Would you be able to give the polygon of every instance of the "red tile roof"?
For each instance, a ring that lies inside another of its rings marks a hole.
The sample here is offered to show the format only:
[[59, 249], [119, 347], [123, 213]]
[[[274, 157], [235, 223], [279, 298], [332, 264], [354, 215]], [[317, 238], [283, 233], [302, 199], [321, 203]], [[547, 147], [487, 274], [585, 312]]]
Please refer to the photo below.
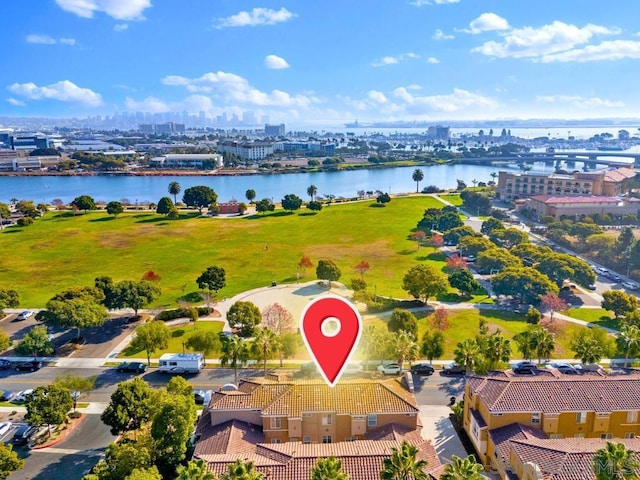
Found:
[[622, 167], [617, 169], [605, 172], [604, 177], [604, 181], [618, 183], [630, 178], [634, 178], [636, 175], [636, 171], [631, 168]]
[[621, 202], [622, 200], [616, 197], [596, 196], [557, 196], [539, 195], [537, 196], [531, 196], [530, 199], [547, 204], [584, 204], [588, 203], [609, 204], [616, 204]]
[[535, 438], [546, 439], [547, 437], [545, 433], [541, 430], [517, 423], [514, 423], [509, 425], [491, 430], [488, 433], [493, 443], [498, 454], [497, 460], [509, 463], [510, 453], [510, 447], [511, 441]]

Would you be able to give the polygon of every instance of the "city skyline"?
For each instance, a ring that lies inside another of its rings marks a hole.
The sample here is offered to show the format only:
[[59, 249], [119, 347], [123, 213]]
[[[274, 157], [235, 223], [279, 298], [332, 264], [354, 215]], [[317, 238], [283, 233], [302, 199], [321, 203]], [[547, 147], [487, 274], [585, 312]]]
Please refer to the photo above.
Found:
[[219, 2], [194, 0], [185, 5], [159, 0], [48, 0], [41, 2], [11, 0], [13, 14], [0, 35], [5, 45], [11, 46], [5, 54], [8, 67], [0, 73], [0, 117], [79, 117], [141, 112], [152, 114], [179, 112], [212, 118], [250, 113], [256, 118], [291, 125], [339, 125], [346, 122], [472, 120], [518, 118], [554, 118], [635, 117], [640, 106], [640, 96], [634, 88], [632, 74], [640, 57], [640, 35], [632, 21], [640, 11], [640, 5], [613, 0], [604, 11], [601, 2], [566, 0], [546, 9], [532, 1], [413, 0], [368, 2], [365, 10], [355, 2], [298, 3], [290, 0]]

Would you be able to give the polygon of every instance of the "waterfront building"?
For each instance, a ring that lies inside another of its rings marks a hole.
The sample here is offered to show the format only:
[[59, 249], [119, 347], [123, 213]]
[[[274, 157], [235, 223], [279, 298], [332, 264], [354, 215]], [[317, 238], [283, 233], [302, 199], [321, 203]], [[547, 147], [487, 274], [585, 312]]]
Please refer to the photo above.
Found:
[[56, 156], [15, 156], [12, 158], [0, 158], [0, 171], [11, 171], [16, 172], [35, 171], [56, 168], [61, 159], [60, 157]]
[[163, 156], [151, 158], [150, 166], [156, 168], [203, 168], [206, 162], [212, 163], [212, 168], [221, 168], [223, 165], [223, 155], [216, 153], [210, 154], [168, 154]]
[[209, 470], [217, 474], [227, 471], [227, 465], [240, 456], [253, 461], [257, 470], [272, 480], [310, 478], [310, 470], [319, 458], [333, 455], [342, 461], [343, 468], [351, 480], [378, 480], [384, 459], [389, 457], [392, 448], [398, 448], [404, 440], [418, 448], [418, 458], [427, 460], [429, 477], [437, 479], [443, 468], [431, 443], [421, 438], [417, 404], [413, 395], [397, 380], [343, 379], [333, 389], [320, 379], [293, 379], [289, 374], [272, 374], [267, 376], [242, 380], [236, 389], [232, 387], [215, 392], [197, 427], [194, 456], [207, 462]]
[[265, 124], [265, 136], [271, 136], [275, 137], [284, 136], [285, 134], [285, 124], [279, 124], [275, 125], [269, 124]]
[[218, 152], [223, 153], [230, 153], [246, 160], [261, 160], [274, 153], [274, 145], [270, 142], [241, 142], [230, 140], [226, 140], [218, 143], [217, 148]]
[[610, 214], [613, 218], [629, 214], [636, 215], [640, 212], [640, 199], [629, 197], [585, 196], [552, 196], [543, 195], [531, 197], [525, 200], [521, 206], [535, 212], [535, 216], [539, 219], [545, 216], [551, 216], [557, 219], [562, 217], [566, 218], [570, 218], [574, 217], [578, 219], [584, 216]]
[[[607, 375], [599, 371], [580, 375], [564, 375], [554, 370], [539, 370], [533, 375], [517, 375], [511, 369], [504, 372], [490, 372], [487, 376], [473, 375], [467, 377], [464, 396], [463, 424], [480, 460], [488, 470], [497, 471], [502, 479], [538, 480], [557, 479], [593, 479], [593, 462], [589, 471], [580, 470], [579, 476], [571, 476], [571, 470], [562, 472], [562, 462], [548, 462], [545, 454], [552, 451], [558, 461], [567, 456], [562, 453], [594, 454], [596, 446], [604, 446], [605, 440], [620, 441], [640, 436], [640, 372], [629, 370]], [[635, 450], [640, 444], [634, 444]]]
[[10, 145], [13, 150], [33, 150], [41, 148], [55, 148], [55, 143], [54, 139], [42, 134], [13, 134], [10, 138]]
[[320, 142], [299, 141], [297, 142], [274, 142], [274, 151], [291, 152], [312, 152], [321, 151], [331, 155], [335, 151], [336, 145], [332, 143]]

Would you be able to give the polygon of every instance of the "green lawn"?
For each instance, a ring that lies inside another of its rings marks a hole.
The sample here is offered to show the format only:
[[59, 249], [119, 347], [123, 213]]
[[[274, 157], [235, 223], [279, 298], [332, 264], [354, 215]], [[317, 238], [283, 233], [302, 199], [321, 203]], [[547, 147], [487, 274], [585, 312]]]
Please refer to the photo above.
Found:
[[[157, 351], [151, 355], [154, 358], [158, 358], [165, 353], [181, 353], [183, 350], [183, 343], [193, 334], [197, 332], [208, 331], [212, 331], [217, 333], [221, 331], [224, 323], [219, 321], [198, 321], [195, 330], [192, 323], [170, 327], [171, 335], [167, 349]], [[119, 355], [120, 357], [131, 358], [147, 359], [146, 351], [136, 350], [129, 346]], [[185, 348], [185, 353], [192, 353], [195, 351]]]
[[448, 194], [442, 194], [438, 196], [442, 198], [442, 199], [452, 204], [457, 207], [462, 206], [463, 202], [461, 198], [459, 193], [450, 193]]
[[596, 309], [586, 308], [573, 308], [561, 313], [576, 319], [592, 323], [599, 326], [619, 330], [621, 326], [619, 321], [615, 319], [613, 313], [609, 311], [600, 308]]
[[[378, 295], [406, 297], [400, 286], [402, 275], [419, 261], [443, 267], [442, 258], [432, 259], [428, 248], [416, 249], [416, 244], [408, 238], [426, 208], [443, 207], [442, 203], [430, 196], [394, 198], [385, 208], [375, 208], [373, 201], [328, 206], [316, 215], [304, 210], [292, 214], [279, 210], [270, 214], [228, 219], [209, 218], [187, 215], [174, 222], [152, 212], [134, 212], [122, 214], [116, 220], [103, 212], [77, 214], [51, 212], [28, 228], [11, 227], [0, 232], [0, 248], [6, 253], [0, 265], [0, 287], [17, 289], [21, 297], [21, 305], [42, 308], [50, 297], [67, 288], [92, 284], [97, 276], [109, 275], [115, 280], [140, 279], [146, 271], [152, 270], [161, 277], [162, 295], [154, 307], [174, 307], [178, 298], [198, 290], [195, 280], [208, 266], [219, 265], [227, 270], [227, 286], [218, 293], [220, 298], [275, 282], [284, 283], [295, 282], [297, 262], [305, 254], [315, 263], [321, 258], [333, 259], [342, 270], [342, 281], [347, 284], [356, 275], [352, 267], [364, 259], [372, 266], [364, 278], [371, 287], [376, 286]], [[315, 278], [315, 271], [307, 271], [303, 281]]]

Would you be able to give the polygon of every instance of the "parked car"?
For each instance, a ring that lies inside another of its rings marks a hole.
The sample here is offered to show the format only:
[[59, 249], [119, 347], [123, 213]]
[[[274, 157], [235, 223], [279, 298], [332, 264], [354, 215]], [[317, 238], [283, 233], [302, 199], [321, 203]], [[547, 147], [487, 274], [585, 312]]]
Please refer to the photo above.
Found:
[[15, 392], [8, 390], [3, 390], [0, 394], [0, 401], [2, 401], [7, 402], [12, 400], [15, 396]]
[[428, 364], [423, 363], [419, 363], [411, 366], [410, 370], [412, 374], [423, 375], [432, 375], [435, 371], [434, 367]]
[[466, 370], [463, 366], [459, 365], [454, 362], [453, 362], [443, 367], [443, 368], [441, 372], [443, 375], [462, 375], [466, 374]]
[[547, 368], [554, 369], [558, 370], [561, 373], [568, 375], [576, 375], [580, 373], [573, 365], [567, 363], [561, 362], [554, 362], [547, 365]]
[[20, 362], [15, 365], [15, 369], [18, 371], [34, 371], [38, 370], [43, 367], [42, 366], [42, 362], [37, 360], [31, 360], [33, 361], [28, 361]]
[[4, 370], [9, 369], [12, 365], [11, 361], [3, 359], [0, 359], [0, 370]]
[[16, 403], [22, 403], [26, 402], [27, 398], [27, 396], [33, 393], [33, 389], [27, 389], [22, 391], [21, 391], [14, 397], [13, 402]]
[[615, 282], [620, 282], [622, 280], [620, 276], [616, 274], [611, 274], [609, 278]]
[[537, 370], [537, 366], [534, 362], [527, 361], [516, 362], [512, 367], [513, 372], [519, 374], [530, 374], [528, 375], [534, 374]]
[[35, 312], [26, 310], [21, 312], [20, 312], [16, 318], [16, 320], [20, 321], [25, 320], [29, 318], [35, 314], [33, 313]]
[[354, 374], [359, 373], [363, 371], [363, 366], [360, 364], [350, 363], [346, 365], [343, 373], [346, 374]]
[[638, 287], [635, 283], [631, 282], [623, 282], [622, 285], [624, 287], [631, 290], [636, 290]]
[[26, 425], [22, 425], [15, 431], [11, 441], [13, 444], [18, 446], [27, 444], [31, 437], [37, 433], [38, 429], [37, 427], [28, 425], [24, 424]]
[[12, 427], [13, 426], [12, 422], [3, 422], [1, 423], [0, 424], [0, 437], [5, 435]]
[[198, 405], [202, 405], [204, 404], [205, 396], [206, 394], [204, 390], [194, 390], [194, 399], [196, 404]]
[[594, 291], [597, 289], [596, 285], [592, 284], [591, 284], [587, 286], [588, 289]]
[[382, 373], [386, 375], [395, 375], [399, 374], [402, 370], [401, 366], [395, 363], [391, 363], [389, 364], [384, 364], [377, 367], [377, 370]]
[[118, 365], [117, 370], [119, 372], [124, 372], [143, 373], [147, 370], [147, 365], [141, 362], [123, 362]]

